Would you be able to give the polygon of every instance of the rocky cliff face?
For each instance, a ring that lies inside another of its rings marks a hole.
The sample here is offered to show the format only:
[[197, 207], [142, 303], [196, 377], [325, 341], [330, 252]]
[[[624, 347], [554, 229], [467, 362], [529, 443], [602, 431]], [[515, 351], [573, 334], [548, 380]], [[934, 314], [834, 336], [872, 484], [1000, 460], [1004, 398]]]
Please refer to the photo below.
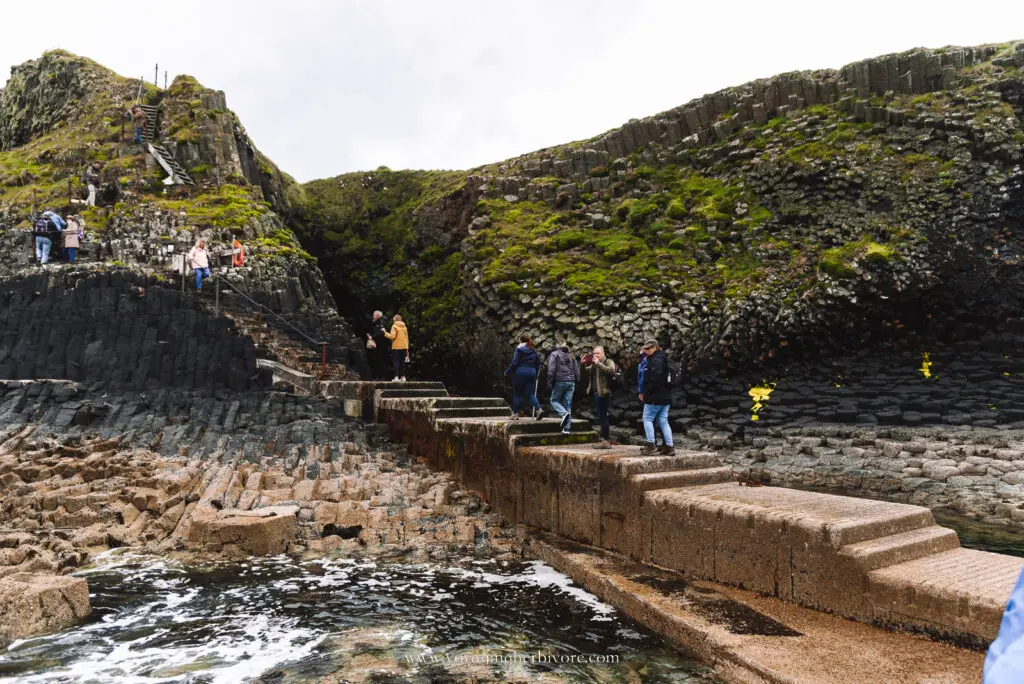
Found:
[[[314, 260], [302, 248], [280, 214], [301, 195], [301, 189], [257, 150], [234, 113], [228, 110], [224, 93], [205, 88], [189, 76], [179, 76], [167, 90], [121, 77], [88, 60], [59, 50], [16, 67], [0, 98], [0, 279], [23, 277], [33, 258], [29, 218], [47, 207], [64, 214], [75, 213], [84, 219], [88, 236], [80, 254], [82, 262], [135, 270], [157, 282], [179, 282], [182, 257], [199, 237], [205, 238], [216, 258], [237, 239], [245, 245], [248, 259], [244, 267], [231, 270], [230, 280], [255, 303], [248, 303], [254, 315], [260, 305], [275, 311], [316, 341], [330, 341], [332, 359], [363, 369], [362, 345], [342, 318]], [[197, 183], [193, 186], [165, 186], [165, 172], [144, 148], [134, 143], [124, 112], [137, 100], [156, 109], [152, 123], [156, 139]], [[87, 162], [103, 162], [99, 208], [84, 207], [80, 177]]]
[[[659, 336], [687, 366], [710, 362], [747, 370], [824, 352], [917, 342], [909, 334], [917, 321], [929, 320], [928, 333], [941, 337], [969, 321], [991, 326], [1020, 310], [1019, 225], [1024, 213], [1020, 160], [1024, 134], [1024, 43], [914, 51], [851, 64], [838, 71], [791, 73], [724, 90], [599, 136], [460, 174], [390, 172], [386, 169], [309, 184], [301, 237], [325, 268], [331, 285], [371, 302], [386, 302], [412, 319], [413, 337], [453, 340], [438, 356], [457, 355], [482, 384], [498, 385], [500, 363], [515, 336], [527, 331], [547, 345], [560, 330], [577, 346], [601, 342], [617, 353], [633, 350], [642, 337]], [[353, 283], [369, 235], [387, 235], [387, 267]], [[434, 316], [435, 292], [445, 292], [454, 314]]]

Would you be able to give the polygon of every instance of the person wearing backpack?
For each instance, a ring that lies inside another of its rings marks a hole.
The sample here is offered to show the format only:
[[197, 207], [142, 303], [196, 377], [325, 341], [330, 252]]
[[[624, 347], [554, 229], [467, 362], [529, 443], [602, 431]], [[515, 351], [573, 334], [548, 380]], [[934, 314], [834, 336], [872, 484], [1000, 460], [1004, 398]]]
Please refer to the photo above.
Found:
[[[655, 340], [648, 340], [643, 345], [642, 352], [646, 357], [641, 363], [639, 400], [644, 403], [642, 418], [646, 441], [641, 450], [641, 455], [652, 455], [656, 453], [670, 455], [674, 453], [674, 444], [669, 419], [673, 373], [666, 353]], [[663, 437], [664, 444], [658, 449], [655, 445], [655, 422], [659, 427]]]
[[587, 395], [593, 394], [598, 422], [601, 441], [595, 448], [610, 448], [610, 437], [609, 408], [614, 385], [620, 381], [621, 377], [614, 361], [606, 357], [603, 347], [595, 346], [592, 353], [583, 357], [582, 365], [588, 369], [587, 387], [585, 391]]
[[534, 418], [539, 421], [543, 416], [543, 410], [535, 394], [535, 388], [537, 376], [541, 361], [534, 342], [528, 334], [520, 337], [520, 344], [516, 347], [513, 358], [503, 375], [512, 377], [513, 396], [512, 401], [512, 417], [514, 421], [520, 418], [520, 397], [524, 398], [536, 411]]
[[35, 238], [36, 256], [38, 262], [42, 265], [48, 263], [53, 245], [53, 239], [61, 233], [61, 225], [67, 225], [55, 212], [48, 210], [39, 215], [33, 223], [33, 234]]
[[88, 194], [86, 201], [86, 206], [96, 206], [96, 196], [98, 188], [101, 186], [101, 177], [100, 173], [102, 166], [102, 162], [97, 161], [85, 167], [82, 178], [83, 185], [87, 186]]
[[571, 414], [573, 398], [575, 387], [580, 378], [580, 369], [578, 363], [569, 350], [564, 337], [558, 336], [556, 340], [558, 346], [551, 354], [548, 359], [548, 380], [551, 384], [550, 404], [561, 419], [561, 432], [568, 435], [571, 431]]

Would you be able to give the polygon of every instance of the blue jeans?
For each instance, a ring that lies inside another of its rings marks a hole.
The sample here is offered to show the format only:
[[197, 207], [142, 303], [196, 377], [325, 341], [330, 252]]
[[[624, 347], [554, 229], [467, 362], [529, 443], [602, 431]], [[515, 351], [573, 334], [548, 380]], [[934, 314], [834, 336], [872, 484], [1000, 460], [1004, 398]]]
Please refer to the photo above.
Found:
[[39, 236], [37, 235], [35, 240], [36, 250], [36, 256], [39, 263], [43, 264], [48, 263], [52, 245], [52, 241], [49, 237]]
[[67, 256], [67, 261], [70, 265], [70, 263], [74, 263], [76, 258], [77, 248], [71, 247], [66, 247], [65, 252]]
[[558, 381], [553, 383], [550, 401], [552, 407], [560, 418], [571, 413], [573, 396], [575, 387], [575, 383], [570, 381]]
[[521, 368], [516, 370], [512, 377], [513, 398], [512, 399], [512, 412], [518, 414], [520, 407], [520, 397], [525, 398], [527, 404], [539, 411], [542, 408], [535, 394], [535, 388], [537, 375], [535, 370]]
[[662, 434], [665, 446], [674, 446], [671, 429], [668, 418], [669, 410], [669, 405], [658, 405], [644, 404], [642, 417], [645, 435], [647, 442], [652, 445], [655, 443], [655, 422], [657, 422]]
[[136, 126], [135, 131], [135, 143], [143, 144], [144, 140], [143, 133], [143, 129]]
[[195, 268], [196, 289], [201, 290], [202, 286], [202, 282], [203, 278], [207, 278], [211, 277], [211, 273], [209, 268]]

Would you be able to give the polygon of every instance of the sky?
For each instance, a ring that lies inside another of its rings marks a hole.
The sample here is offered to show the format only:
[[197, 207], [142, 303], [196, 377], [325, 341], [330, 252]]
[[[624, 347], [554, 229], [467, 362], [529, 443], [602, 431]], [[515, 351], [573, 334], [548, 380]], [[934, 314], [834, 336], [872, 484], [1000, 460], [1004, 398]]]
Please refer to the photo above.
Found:
[[207, 87], [226, 91], [228, 106], [237, 113], [258, 148], [300, 181], [377, 168], [466, 169], [599, 134], [632, 119], [652, 115], [716, 90], [785, 71], [839, 67], [852, 61], [920, 46], [973, 45], [1024, 39], [1024, 4], [1021, 0], [805, 1], [565, 0], [178, 0], [156, 3], [105, 3], [49, 0], [2, 3], [4, 37], [0, 44], [0, 78], [6, 81], [9, 68], [57, 47], [92, 58], [123, 75], [153, 78], [155, 63], [170, 75], [191, 74]]

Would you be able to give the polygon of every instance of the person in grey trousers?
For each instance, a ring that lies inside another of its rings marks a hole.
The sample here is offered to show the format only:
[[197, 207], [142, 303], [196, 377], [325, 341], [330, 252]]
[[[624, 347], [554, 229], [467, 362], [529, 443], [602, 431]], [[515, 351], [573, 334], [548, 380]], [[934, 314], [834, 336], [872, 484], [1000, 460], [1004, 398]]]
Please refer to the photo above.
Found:
[[548, 357], [548, 380], [551, 384], [551, 391], [550, 404], [561, 419], [561, 430], [564, 435], [571, 432], [571, 415], [573, 396], [576, 384], [580, 378], [580, 371], [578, 363], [569, 350], [564, 337], [558, 336], [556, 340], [557, 347]]

